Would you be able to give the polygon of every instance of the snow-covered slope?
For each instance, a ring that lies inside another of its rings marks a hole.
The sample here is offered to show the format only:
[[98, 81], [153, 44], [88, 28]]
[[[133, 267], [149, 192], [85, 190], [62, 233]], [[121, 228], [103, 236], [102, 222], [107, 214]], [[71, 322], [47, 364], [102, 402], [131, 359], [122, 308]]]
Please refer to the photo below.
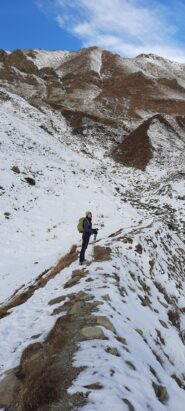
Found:
[[[119, 218], [116, 214], [118, 206], [115, 201], [113, 193], [113, 188], [102, 174], [102, 160], [89, 158], [81, 154], [81, 148], [76, 145], [73, 152], [73, 143], [68, 147], [71, 138], [70, 133], [64, 119], [58, 117], [53, 113], [47, 111], [43, 113], [28, 105], [20, 98], [12, 95], [12, 99], [1, 104], [1, 114], [0, 118], [1, 130], [1, 231], [3, 235], [1, 239], [1, 271], [2, 275], [1, 284], [1, 301], [10, 296], [14, 290], [53, 264], [61, 254], [65, 254], [72, 244], [80, 240], [76, 228], [79, 216], [84, 214], [86, 209], [92, 208], [96, 214], [96, 223], [101, 225], [101, 215], [108, 219], [106, 224], [105, 234], [111, 233], [112, 228], [109, 223], [111, 216], [115, 219], [115, 228], [119, 228], [124, 212], [120, 213]], [[33, 178], [36, 185], [30, 185], [25, 178]], [[55, 131], [58, 127], [58, 132], [54, 132], [51, 126], [53, 120]], [[129, 218], [129, 208], [124, 218]], [[98, 156], [101, 156], [101, 148]], [[13, 271], [16, 266], [16, 273]]]
[[70, 52], [62, 50], [50, 51], [38, 49], [33, 49], [35, 50], [23, 50], [24, 54], [36, 64], [39, 69], [45, 67], [51, 67], [55, 69], [62, 63], [66, 61], [68, 57], [72, 54]]

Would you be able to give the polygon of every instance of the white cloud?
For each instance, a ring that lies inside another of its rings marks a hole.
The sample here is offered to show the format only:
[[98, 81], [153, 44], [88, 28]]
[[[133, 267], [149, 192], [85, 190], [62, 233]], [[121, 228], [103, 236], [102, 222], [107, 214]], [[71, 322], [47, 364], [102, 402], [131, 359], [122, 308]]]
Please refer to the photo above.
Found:
[[111, 50], [124, 56], [132, 57], [142, 53], [153, 53], [161, 55], [167, 58], [185, 62], [185, 53], [178, 43], [177, 37], [178, 29], [178, 25], [173, 23], [173, 8], [161, 6], [161, 2], [157, 3], [157, 0], [153, 0], [153, 2], [146, 2], [146, 0], [48, 0], [53, 7], [56, 13], [56, 21], [60, 26], [70, 32], [81, 40], [84, 47], [94, 45]]

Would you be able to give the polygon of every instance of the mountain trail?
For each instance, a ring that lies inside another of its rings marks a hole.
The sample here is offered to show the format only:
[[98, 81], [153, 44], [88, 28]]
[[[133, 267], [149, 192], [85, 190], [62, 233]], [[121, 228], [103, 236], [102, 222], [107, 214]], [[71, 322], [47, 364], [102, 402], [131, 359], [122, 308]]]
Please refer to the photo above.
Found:
[[[59, 261], [54, 267], [47, 269], [36, 278], [34, 282], [25, 289], [25, 285], [23, 285], [17, 290], [14, 293], [9, 299], [6, 304], [2, 304], [0, 307], [0, 319], [1, 319], [11, 314], [11, 310], [16, 307], [23, 304], [31, 298], [37, 289], [45, 287], [46, 284], [64, 269], [69, 266], [78, 259], [78, 250], [81, 246], [73, 245], [70, 251], [63, 257]], [[90, 245], [94, 245], [104, 239], [100, 238], [95, 241], [94, 240], [90, 242]], [[22, 288], [24, 290], [21, 292], [20, 292]], [[113, 233], [110, 237], [114, 236]], [[95, 249], [99, 249], [96, 246]], [[91, 262], [87, 263], [91, 265]]]
[[[146, 367], [146, 382], [153, 404], [152, 410], [156, 409], [157, 404], [162, 406], [168, 403], [171, 392], [176, 395], [172, 380], [180, 387], [178, 393], [182, 401], [184, 387], [183, 378], [174, 372], [173, 353], [169, 344], [169, 338], [171, 326], [179, 329], [180, 310], [177, 305], [177, 301], [156, 281], [152, 284], [150, 278], [154, 275], [158, 260], [161, 266], [165, 263], [165, 258], [162, 262], [156, 253], [156, 261], [149, 260], [149, 272], [143, 270], [143, 263], [147, 256], [147, 244], [149, 237], [146, 232], [141, 231], [133, 234], [133, 238], [120, 236], [122, 230], [119, 230], [104, 242], [92, 245], [92, 260], [81, 268], [75, 268], [75, 264], [71, 266], [71, 259], [76, 262], [76, 247], [67, 256], [65, 262], [61, 260], [53, 270], [53, 278], [67, 262], [70, 275], [58, 294], [48, 301], [48, 305], [51, 309], [50, 315], [57, 318], [52, 328], [42, 341], [37, 341], [26, 346], [21, 355], [19, 365], [7, 372], [4, 378], [0, 383], [0, 406], [4, 407], [5, 411], [25, 411], [29, 410], [42, 411], [66, 411], [87, 408], [100, 397], [104, 402], [106, 394], [112, 388], [112, 396], [117, 399], [118, 410], [125, 409], [123, 403], [129, 409], [136, 410], [135, 405], [140, 385], [140, 367]], [[131, 395], [133, 378], [135, 382], [133, 399]], [[115, 397], [119, 378], [120, 394]], [[138, 240], [141, 234], [145, 240], [141, 244]], [[125, 275], [120, 272], [122, 263], [125, 269]], [[172, 263], [178, 263], [175, 254]], [[153, 339], [148, 331], [150, 326]], [[184, 265], [182, 255], [179, 259]], [[138, 310], [138, 318], [134, 317]], [[144, 345], [140, 348], [141, 340]], [[175, 249], [180, 254], [180, 249]], [[171, 373], [167, 378], [166, 373]]]
[[[98, 306], [104, 303], [101, 301], [96, 301], [94, 297], [90, 292], [80, 291], [81, 292], [63, 295], [49, 301], [50, 307], [62, 302], [62, 305], [53, 309], [52, 315], [63, 314], [57, 318], [54, 326], [42, 343], [37, 342], [27, 346], [22, 353], [19, 366], [14, 369], [7, 372], [5, 377], [0, 383], [0, 406], [4, 406], [6, 411], [24, 411], [28, 410], [57, 411], [61, 410], [66, 411], [83, 406], [87, 400], [88, 394], [83, 395], [83, 392], [78, 392], [73, 395], [68, 394], [68, 389], [84, 367], [76, 368], [73, 364], [73, 357], [78, 348], [79, 342], [86, 340], [98, 339], [107, 340], [100, 326], [104, 326], [108, 329], [115, 333], [115, 329], [109, 320], [101, 316], [97, 316]], [[74, 246], [71, 250], [49, 273], [40, 286], [43, 286], [60, 271], [76, 260], [76, 247]], [[85, 265], [83, 268], [74, 270], [71, 277], [64, 285], [64, 289], [72, 289], [82, 278], [88, 283], [94, 280], [87, 277], [89, 273]], [[111, 249], [107, 247], [94, 246], [94, 261], [104, 261], [110, 258]], [[90, 394], [92, 389], [101, 389], [101, 382], [96, 383], [85, 386]], [[28, 292], [28, 298], [30, 298], [29, 289]], [[35, 285], [38, 284], [38, 279]]]

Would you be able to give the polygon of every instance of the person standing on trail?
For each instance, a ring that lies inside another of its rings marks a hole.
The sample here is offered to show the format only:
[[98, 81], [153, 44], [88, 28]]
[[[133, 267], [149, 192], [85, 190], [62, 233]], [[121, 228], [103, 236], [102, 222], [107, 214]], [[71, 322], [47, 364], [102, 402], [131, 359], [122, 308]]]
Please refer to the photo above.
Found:
[[98, 231], [98, 229], [93, 229], [92, 226], [92, 214], [89, 210], [87, 213], [86, 211], [86, 216], [83, 221], [83, 225], [82, 242], [82, 246], [80, 254], [80, 258], [79, 261], [80, 265], [82, 265], [84, 260], [85, 260], [85, 252], [88, 246], [90, 237], [93, 234], [97, 235]]

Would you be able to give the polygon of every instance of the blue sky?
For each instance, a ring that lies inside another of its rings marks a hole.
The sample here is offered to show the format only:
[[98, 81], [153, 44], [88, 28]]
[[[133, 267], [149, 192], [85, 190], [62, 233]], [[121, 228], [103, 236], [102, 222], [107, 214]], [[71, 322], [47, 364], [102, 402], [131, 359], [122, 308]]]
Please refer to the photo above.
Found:
[[110, 50], [123, 56], [132, 57], [142, 53], [154, 53], [178, 61], [185, 62], [185, 0], [63, 0], [0, 0], [0, 13], [1, 21], [0, 30], [1, 48], [9, 50], [20, 48], [34, 48], [75, 50], [93, 45]]
[[31, 48], [56, 49], [76, 50], [81, 48], [81, 41], [66, 30], [61, 29], [51, 12], [45, 13], [44, 9], [41, 10], [38, 6], [35, 0], [0, 0], [0, 49], [13, 50], [19, 48]]

